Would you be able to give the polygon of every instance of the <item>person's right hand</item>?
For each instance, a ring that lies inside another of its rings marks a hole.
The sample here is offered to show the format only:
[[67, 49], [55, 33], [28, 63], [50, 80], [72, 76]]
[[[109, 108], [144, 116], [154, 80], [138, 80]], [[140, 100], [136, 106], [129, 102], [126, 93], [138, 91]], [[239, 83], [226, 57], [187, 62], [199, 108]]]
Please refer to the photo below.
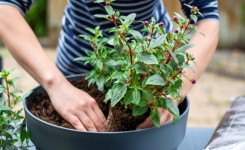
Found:
[[52, 88], [47, 90], [48, 94], [49, 95], [53, 105], [57, 112], [66, 120], [78, 130], [86, 131], [103, 132], [104, 132], [106, 123], [106, 120], [102, 112], [98, 106], [96, 102], [90, 95], [85, 92], [81, 90], [76, 88], [66, 81], [63, 82], [67, 82], [66, 84], [52, 89]]

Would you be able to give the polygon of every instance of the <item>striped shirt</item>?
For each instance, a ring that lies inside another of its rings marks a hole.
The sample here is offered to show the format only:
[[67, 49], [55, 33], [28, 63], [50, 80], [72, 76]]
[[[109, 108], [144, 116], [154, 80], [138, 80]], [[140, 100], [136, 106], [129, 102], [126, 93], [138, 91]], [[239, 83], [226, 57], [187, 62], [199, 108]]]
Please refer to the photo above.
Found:
[[[73, 61], [73, 59], [82, 56], [86, 56], [85, 51], [93, 51], [89, 43], [82, 38], [78, 38], [77, 35], [83, 34], [93, 36], [89, 31], [85, 30], [85, 28], [94, 28], [99, 25], [101, 30], [103, 30], [103, 36], [108, 37], [113, 35], [108, 33], [108, 29], [114, 27], [114, 24], [111, 22], [102, 18], [96, 18], [92, 15], [99, 14], [107, 14], [104, 8], [105, 4], [103, 3], [94, 3], [95, 0], [68, 0], [68, 4], [64, 11], [64, 15], [62, 21], [62, 29], [58, 40], [57, 53], [57, 57], [56, 62], [57, 66], [64, 75], [69, 75], [73, 74], [86, 73], [93, 68], [91, 64], [84, 65], [82, 61]], [[164, 27], [165, 31], [173, 31], [173, 25], [167, 12], [163, 4], [162, 0], [118, 0], [111, 3], [111, 5], [115, 11], [119, 11], [121, 15], [126, 16], [131, 13], [136, 13], [137, 15], [135, 19], [136, 21], [131, 24], [134, 26], [130, 28], [140, 31], [143, 27], [143, 24], [137, 21], [150, 21], [153, 16], [156, 20], [156, 22], [164, 22], [165, 26]], [[183, 12], [189, 19], [190, 13], [190, 9], [184, 5], [185, 3], [193, 6], [197, 6], [204, 17], [198, 16], [198, 21], [209, 19], [219, 20], [218, 8], [218, 4], [216, 0], [180, 0]], [[8, 4], [16, 7], [20, 10], [23, 15], [27, 13], [34, 0], [0, 0], [0, 4]]]

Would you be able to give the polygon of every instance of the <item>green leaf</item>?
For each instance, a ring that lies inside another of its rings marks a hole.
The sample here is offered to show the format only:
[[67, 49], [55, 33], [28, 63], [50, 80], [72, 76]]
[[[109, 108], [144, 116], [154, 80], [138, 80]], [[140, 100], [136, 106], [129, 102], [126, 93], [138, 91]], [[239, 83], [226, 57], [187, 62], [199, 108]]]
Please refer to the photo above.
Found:
[[20, 137], [22, 144], [25, 139], [26, 129], [24, 127], [21, 131]]
[[13, 80], [11, 81], [7, 81], [7, 85], [8, 84], [14, 88], [15, 88], [15, 86]]
[[191, 60], [196, 66], [197, 67], [198, 67], [197, 62], [196, 64], [195, 60]]
[[133, 90], [133, 100], [134, 104], [138, 105], [140, 101], [141, 95], [140, 96], [140, 91], [138, 90]]
[[165, 35], [162, 35], [156, 39], [155, 44], [154, 42], [153, 48], [161, 45], [162, 43], [163, 45], [163, 43], [166, 38], [167, 34], [163, 34]]
[[105, 2], [105, 0], [97, 0], [93, 3], [98, 3]]
[[125, 79], [125, 74], [121, 74], [117, 76], [117, 80], [121, 82], [122, 83], [126, 83], [127, 81], [126, 77]]
[[12, 111], [12, 109], [6, 106], [2, 105], [0, 105], [0, 111], [5, 111], [3, 110], [8, 111]]
[[0, 100], [0, 105], [4, 105], [5, 103], [5, 97], [1, 97]]
[[111, 105], [111, 107], [114, 107], [122, 98], [125, 94], [126, 93], [128, 84], [125, 84], [119, 83], [115, 85], [112, 90]]
[[164, 64], [172, 71], [173, 71], [173, 68], [168, 64]]
[[168, 107], [169, 110], [171, 110], [169, 111], [175, 115], [179, 116], [179, 111], [178, 107], [174, 102], [172, 99], [168, 98], [166, 98], [165, 101]]
[[110, 6], [105, 6], [105, 9], [110, 16], [114, 15], [113, 14], [113, 8], [109, 5]]
[[182, 80], [178, 80], [176, 81], [174, 86], [172, 86], [172, 89], [174, 89], [178, 91], [182, 89]]
[[[176, 57], [180, 66], [184, 64], [183, 63], [185, 62], [185, 57], [183, 55], [179, 54], [177, 54]], [[171, 61], [171, 64], [170, 64], [172, 68], [176, 68], [176, 64], [177, 66], [176, 61]]]
[[91, 57], [80, 57], [76, 58], [72, 61], [78, 61], [76, 60], [82, 61], [91, 60]]
[[125, 19], [124, 24], [128, 26], [133, 22], [136, 16], [136, 14], [134, 13], [132, 13], [128, 15]]
[[159, 100], [161, 107], [162, 107], [167, 110], [168, 108], [168, 106], [167, 106], [165, 98], [161, 97], [160, 96]]
[[192, 48], [193, 47], [197, 45], [193, 44], [188, 44], [186, 45], [185, 45], [181, 47], [176, 50], [178, 52], [184, 52], [188, 49]]
[[115, 14], [115, 16], [116, 18], [120, 16], [120, 12], [118, 10]]
[[21, 101], [22, 101], [30, 95], [33, 91], [29, 91], [29, 92], [23, 95], [15, 102], [16, 104]]
[[190, 39], [195, 35], [196, 31], [194, 30], [187, 30], [185, 33], [184, 37], [186, 38], [184, 39]]
[[111, 59], [109, 60], [104, 64], [111, 66], [115, 66], [116, 65], [116, 61]]
[[149, 109], [148, 105], [146, 106], [139, 106], [135, 105], [134, 104], [133, 109], [132, 115], [134, 116], [138, 116], [143, 115], [146, 111], [147, 113], [148, 107]]
[[146, 99], [142, 98], [141, 99], [138, 105], [139, 106], [148, 106], [147, 101], [146, 103]]
[[9, 73], [11, 73], [16, 69], [14, 68], [10, 70]]
[[192, 6], [191, 6], [187, 4], [183, 4], [186, 6], [192, 9]]
[[181, 21], [182, 21], [186, 20], [179, 14], [175, 12], [174, 12], [179, 19], [181, 19]]
[[198, 14], [202, 16], [203, 18], [205, 17], [201, 14], [203, 13], [198, 12]]
[[158, 127], [160, 127], [160, 115], [157, 109], [154, 109], [151, 113], [151, 119], [154, 124]]
[[88, 82], [88, 88], [92, 83], [93, 85], [96, 81], [96, 79], [94, 78], [90, 78]]
[[175, 84], [175, 80], [173, 79], [168, 80], [173, 84]]
[[197, 21], [197, 16], [192, 14], [190, 16], [196, 24]]
[[138, 61], [140, 61], [146, 64], [158, 64], [158, 60], [157, 59], [152, 53], [146, 52], [142, 52], [142, 56], [138, 55], [137, 54]]
[[133, 64], [135, 65], [131, 68], [135, 69], [137, 74], [142, 74], [146, 73], [145, 68], [143, 65], [145, 64], [143, 64], [138, 62]]
[[195, 73], [195, 71], [193, 67], [189, 64], [186, 64], [186, 62], [183, 66], [183, 68], [187, 68], [191, 70]]
[[104, 84], [105, 78], [103, 74], [101, 74], [97, 77], [96, 82], [97, 85], [99, 90], [103, 91], [104, 89]]
[[116, 79], [122, 74], [124, 73], [120, 72], [117, 72], [117, 71], [113, 73], [112, 79]]
[[95, 30], [91, 28], [85, 28], [86, 30], [94, 34], [95, 34]]
[[195, 30], [200, 33], [204, 36], [206, 35], [202, 32], [198, 30]]
[[177, 93], [177, 91], [175, 90], [171, 90], [170, 89], [169, 94], [173, 99]]
[[111, 98], [112, 94], [112, 90], [110, 88], [106, 94], [105, 99], [106, 104]]
[[6, 92], [6, 90], [4, 86], [2, 85], [0, 85], [0, 93]]
[[85, 80], [87, 80], [95, 75], [96, 71], [96, 70], [93, 69], [93, 70], [88, 73], [85, 78]]
[[146, 81], [149, 79], [145, 78], [142, 82], [142, 86], [145, 87], [146, 83]]
[[98, 14], [94, 15], [95, 16], [93, 17], [102, 18], [108, 19], [109, 15], [103, 15]]
[[177, 122], [179, 118], [179, 116], [175, 115], [174, 116], [173, 120], [173, 124], [174, 126]]
[[179, 63], [178, 60], [175, 55], [173, 51], [172, 53], [172, 50], [169, 50], [170, 53], [174, 60], [177, 64]]
[[142, 97], [149, 101], [154, 101], [154, 96], [151, 91], [152, 90], [147, 89], [143, 89], [142, 92]]
[[139, 78], [139, 76], [136, 72], [135, 70], [132, 76], [132, 81], [133, 83], [137, 83]]
[[133, 102], [133, 90], [128, 90], [125, 96], [124, 100], [124, 104], [127, 105], [128, 105]]
[[96, 62], [97, 67], [101, 70], [103, 69], [103, 64], [101, 60], [99, 59], [97, 59]]
[[128, 31], [132, 34], [138, 43], [143, 43], [143, 37], [139, 31], [132, 30]]
[[8, 145], [10, 145], [14, 142], [19, 140], [13, 139], [9, 140], [8, 138], [7, 140], [5, 140], [1, 143], [0, 147], [4, 147]]
[[8, 138], [11, 138], [11, 140], [13, 136], [13, 132], [6, 130], [8, 131], [4, 131], [3, 134], [4, 135]]
[[122, 55], [124, 45], [122, 40], [119, 36], [117, 39], [116, 35], [113, 42], [114, 42], [115, 51], [116, 50], [119, 56], [121, 56], [121, 53]]
[[160, 74], [155, 74], [151, 76], [147, 79], [146, 84], [146, 85], [150, 84], [151, 85], [159, 85], [163, 86], [167, 84], [166, 83], [163, 78], [162, 78]]
[[23, 93], [23, 91], [18, 89], [15, 89], [15, 90], [10, 93]]

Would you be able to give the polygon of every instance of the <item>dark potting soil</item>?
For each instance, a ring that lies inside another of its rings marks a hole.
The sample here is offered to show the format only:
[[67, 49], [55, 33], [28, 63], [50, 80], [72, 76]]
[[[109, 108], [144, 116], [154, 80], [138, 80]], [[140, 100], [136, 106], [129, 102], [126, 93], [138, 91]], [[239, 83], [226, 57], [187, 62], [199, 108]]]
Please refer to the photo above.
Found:
[[[88, 81], [85, 80], [85, 77], [83, 77], [79, 80], [72, 80], [70, 81], [72, 85], [86, 92], [92, 97], [96, 100], [97, 104], [104, 114], [107, 119], [108, 116], [106, 130], [108, 132], [124, 131], [135, 130], [137, 126], [145, 120], [150, 114], [149, 112], [148, 112], [141, 116], [135, 117], [130, 114], [132, 113], [127, 112], [123, 112], [121, 108], [120, 103], [117, 104], [115, 108], [110, 108], [110, 104], [105, 104], [104, 102], [105, 94], [104, 94], [100, 91], [98, 89], [96, 85], [90, 85], [90, 87], [88, 87]], [[41, 119], [52, 124], [68, 128], [74, 129], [74, 127], [68, 122], [59, 115], [54, 108], [47, 93], [45, 92], [43, 93], [37, 94], [33, 101], [29, 103], [28, 108], [32, 114]]]
[[[45, 92], [43, 93], [37, 94], [33, 101], [29, 103], [28, 108], [32, 114], [43, 120], [52, 124], [53, 124], [64, 127], [74, 129], [74, 127], [68, 122], [59, 115], [54, 108], [47, 93]], [[95, 99], [99, 107], [107, 118], [109, 111], [109, 109], [110, 105], [103, 102], [105, 97], [105, 94], [98, 90], [96, 85], [90, 85], [90, 87], [88, 87], [88, 81], [85, 80], [85, 77], [83, 77], [79, 80], [69, 80], [70, 83], [74, 86], [86, 92], [92, 97]]]

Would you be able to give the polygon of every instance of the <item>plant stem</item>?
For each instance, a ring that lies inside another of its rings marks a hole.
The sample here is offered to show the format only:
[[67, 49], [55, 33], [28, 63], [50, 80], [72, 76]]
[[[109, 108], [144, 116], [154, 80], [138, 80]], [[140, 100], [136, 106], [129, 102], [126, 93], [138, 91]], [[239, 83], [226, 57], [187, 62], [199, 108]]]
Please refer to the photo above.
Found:
[[[129, 44], [126, 40], [125, 38], [119, 30], [119, 34], [123, 39], [125, 43], [126, 43], [129, 48], [130, 54], [130, 58], [131, 66], [133, 64], [132, 53], [132, 52], [131, 48]], [[118, 29], [118, 27], [115, 19], [113, 15], [112, 14], [112, 19], [117, 29]], [[132, 79], [133, 72], [132, 68], [131, 70], [131, 74], [130, 76]]]
[[[182, 35], [180, 36], [183, 37], [192, 19], [190, 18], [188, 23], [187, 26], [186, 26], [184, 31]], [[175, 51], [177, 47], [180, 42], [179, 43], [179, 39], [178, 37], [177, 41], [174, 46], [172, 50], [174, 52]], [[170, 59], [170, 54], [166, 62], [167, 65]]]
[[[152, 28], [151, 37], [150, 38], [152, 39], [154, 29], [154, 25]], [[151, 41], [150, 39], [148, 46], [148, 48], [149, 48]]]
[[10, 108], [10, 96], [9, 87], [7, 81], [7, 77], [5, 78], [6, 86], [7, 93], [6, 93], [8, 97], [8, 105]]

